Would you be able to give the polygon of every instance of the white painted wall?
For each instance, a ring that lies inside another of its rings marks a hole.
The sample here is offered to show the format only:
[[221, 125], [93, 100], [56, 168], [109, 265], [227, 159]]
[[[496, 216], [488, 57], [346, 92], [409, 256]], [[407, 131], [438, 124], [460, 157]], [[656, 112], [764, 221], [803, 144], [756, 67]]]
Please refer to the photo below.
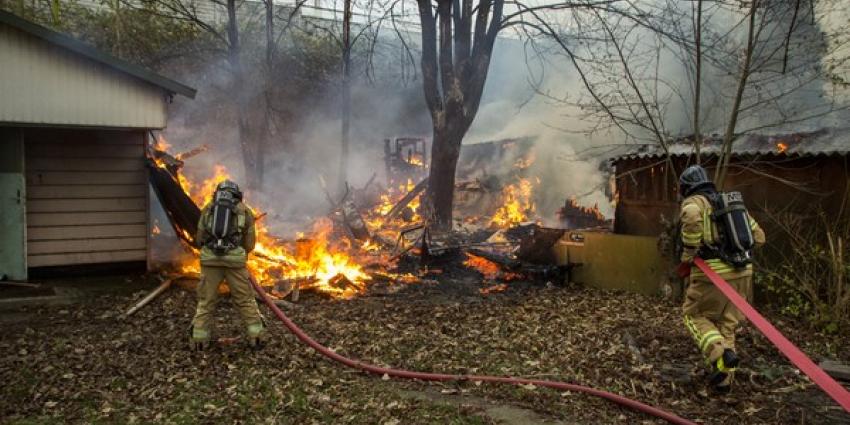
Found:
[[163, 89], [116, 70], [4, 24], [0, 23], [0, 124], [25, 124], [138, 128], [163, 128], [166, 124], [166, 93]]

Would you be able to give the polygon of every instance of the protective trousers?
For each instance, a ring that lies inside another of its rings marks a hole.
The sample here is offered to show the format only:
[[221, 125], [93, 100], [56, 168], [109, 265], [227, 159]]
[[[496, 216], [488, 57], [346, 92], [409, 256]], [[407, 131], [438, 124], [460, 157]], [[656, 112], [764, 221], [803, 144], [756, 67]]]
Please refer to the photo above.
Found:
[[[720, 358], [725, 348], [735, 350], [735, 329], [744, 316], [704, 275], [691, 275], [688, 287], [686, 291], [683, 309], [685, 326], [692, 335], [708, 363], [712, 364]], [[748, 300], [752, 299], [752, 275], [730, 275], [722, 275], [727, 282], [740, 294]]]
[[239, 312], [244, 325], [247, 329], [249, 337], [255, 337], [254, 333], [260, 333], [263, 328], [263, 324], [250, 282], [248, 270], [244, 267], [238, 267], [202, 266], [200, 280], [197, 290], [198, 306], [192, 324], [196, 335], [209, 334], [212, 317], [217, 305], [219, 296], [218, 288], [222, 281], [226, 281], [229, 287], [233, 303]]

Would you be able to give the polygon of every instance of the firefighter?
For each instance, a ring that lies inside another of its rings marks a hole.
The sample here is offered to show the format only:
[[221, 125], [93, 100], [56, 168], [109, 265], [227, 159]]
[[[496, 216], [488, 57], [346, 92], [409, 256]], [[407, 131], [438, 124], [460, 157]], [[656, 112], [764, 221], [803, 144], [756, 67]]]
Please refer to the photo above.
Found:
[[[718, 191], [703, 167], [695, 165], [686, 169], [680, 176], [680, 193], [683, 198], [680, 214], [682, 252], [678, 272], [688, 283], [683, 306], [684, 322], [687, 329], [692, 335], [710, 368], [709, 385], [720, 394], [730, 390], [739, 358], [735, 350], [735, 329], [744, 316], [710, 281], [693, 263], [694, 257], [700, 257], [746, 299], [752, 300], [752, 265], [748, 262], [751, 252], [743, 252], [745, 261], [730, 261], [722, 250], [730, 250], [721, 241], [726, 220], [718, 220], [712, 214], [715, 209], [711, 201], [718, 199]], [[740, 222], [747, 223], [744, 237], [750, 236], [753, 246], [761, 246], [765, 241], [765, 234], [753, 218], [743, 208], [735, 214], [742, 214]]]
[[212, 317], [218, 302], [218, 289], [221, 282], [226, 281], [229, 287], [233, 303], [240, 313], [249, 343], [252, 347], [260, 348], [265, 341], [265, 327], [252, 291], [249, 272], [246, 267], [247, 255], [254, 249], [256, 241], [255, 220], [251, 210], [242, 202], [242, 193], [234, 182], [226, 180], [218, 184], [213, 200], [202, 209], [195, 240], [200, 250], [201, 275], [197, 291], [198, 302], [196, 313], [192, 322], [190, 341], [190, 348], [199, 351], [209, 346], [210, 342]]

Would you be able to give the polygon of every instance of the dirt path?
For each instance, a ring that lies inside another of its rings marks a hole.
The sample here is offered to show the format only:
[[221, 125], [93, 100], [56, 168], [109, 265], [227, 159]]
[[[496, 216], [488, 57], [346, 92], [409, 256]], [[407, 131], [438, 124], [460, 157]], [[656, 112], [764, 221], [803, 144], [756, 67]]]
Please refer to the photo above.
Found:
[[399, 394], [404, 398], [431, 402], [460, 408], [465, 407], [472, 407], [480, 410], [489, 418], [498, 424], [527, 425], [575, 425], [581, 422], [569, 422], [545, 417], [532, 410], [517, 406], [500, 402], [491, 401], [484, 398], [454, 393], [447, 394], [428, 391], [399, 390]]

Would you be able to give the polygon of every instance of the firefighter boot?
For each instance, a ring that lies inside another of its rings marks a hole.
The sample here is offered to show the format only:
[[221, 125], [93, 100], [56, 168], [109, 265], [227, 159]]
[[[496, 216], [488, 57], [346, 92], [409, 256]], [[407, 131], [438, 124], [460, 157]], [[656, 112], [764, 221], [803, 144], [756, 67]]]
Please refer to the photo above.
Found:
[[263, 322], [251, 324], [247, 328], [247, 336], [249, 344], [251, 347], [258, 350], [263, 348], [267, 341], [265, 326]]
[[189, 345], [190, 351], [203, 351], [211, 346], [211, 342], [210, 337], [210, 333], [208, 330], [202, 329], [192, 326], [190, 332]]
[[739, 363], [739, 358], [733, 350], [727, 348], [712, 366], [712, 372], [709, 378], [709, 383], [713, 388], [716, 391], [720, 393], [728, 393], [731, 387], [732, 378], [735, 370]]

